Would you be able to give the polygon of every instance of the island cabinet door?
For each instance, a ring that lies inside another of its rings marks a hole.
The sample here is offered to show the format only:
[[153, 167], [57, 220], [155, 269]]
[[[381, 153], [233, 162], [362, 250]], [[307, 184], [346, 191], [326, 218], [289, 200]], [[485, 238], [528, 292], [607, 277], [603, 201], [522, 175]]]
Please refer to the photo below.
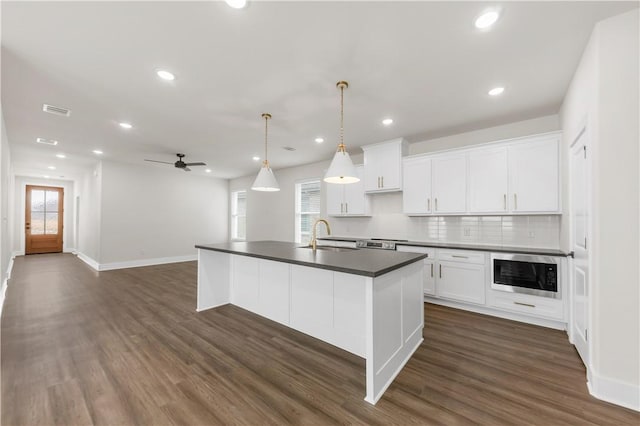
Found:
[[231, 299], [232, 303], [243, 308], [253, 312], [258, 312], [259, 308], [259, 280], [260, 276], [259, 259], [246, 256], [232, 256], [232, 276]]
[[290, 288], [290, 264], [261, 259], [259, 262], [259, 275], [260, 273], [258, 301], [259, 307], [258, 313], [263, 316], [274, 321], [287, 325], [289, 325]]
[[291, 327], [330, 343], [333, 339], [333, 272], [328, 270], [291, 265]]
[[366, 297], [366, 277], [356, 275], [334, 272], [334, 313], [333, 344], [341, 348], [365, 358], [366, 350], [366, 309], [365, 305]]

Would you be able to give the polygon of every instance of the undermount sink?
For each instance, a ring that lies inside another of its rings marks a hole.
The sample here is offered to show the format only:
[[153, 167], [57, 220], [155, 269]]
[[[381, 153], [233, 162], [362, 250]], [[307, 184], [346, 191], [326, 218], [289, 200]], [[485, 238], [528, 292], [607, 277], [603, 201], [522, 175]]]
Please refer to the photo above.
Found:
[[[317, 246], [316, 249], [317, 250], [327, 251], [338, 252], [351, 251], [358, 250], [360, 249], [347, 247], [326, 246]], [[298, 248], [311, 249], [313, 248], [310, 246], [301, 246]]]

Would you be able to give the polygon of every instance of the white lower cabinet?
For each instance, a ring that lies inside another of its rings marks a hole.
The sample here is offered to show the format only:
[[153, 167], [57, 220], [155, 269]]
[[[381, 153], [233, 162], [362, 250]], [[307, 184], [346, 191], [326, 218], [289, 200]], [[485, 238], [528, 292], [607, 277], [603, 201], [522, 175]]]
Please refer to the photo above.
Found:
[[430, 302], [512, 319], [559, 328], [566, 322], [566, 309], [564, 299], [568, 295], [563, 291], [560, 298], [556, 299], [517, 293], [511, 293], [492, 289], [490, 275], [491, 266], [490, 253], [477, 251], [413, 246], [397, 245], [397, 251], [419, 253], [427, 253], [428, 257], [424, 259], [423, 278], [423, 293]]
[[436, 295], [440, 297], [455, 300], [471, 303], [481, 304], [485, 304], [485, 266], [468, 263], [443, 261], [439, 261], [438, 266], [438, 283], [436, 291]]

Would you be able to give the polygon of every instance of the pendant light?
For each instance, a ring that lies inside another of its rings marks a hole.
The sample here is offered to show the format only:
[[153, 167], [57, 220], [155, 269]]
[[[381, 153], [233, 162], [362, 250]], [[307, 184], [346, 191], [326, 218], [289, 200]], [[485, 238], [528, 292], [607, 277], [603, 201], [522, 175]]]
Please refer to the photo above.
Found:
[[252, 190], [259, 191], [266, 191], [268, 192], [279, 191], [280, 189], [273, 172], [269, 166], [267, 154], [267, 143], [268, 121], [271, 117], [271, 115], [267, 113], [263, 113], [261, 117], [265, 119], [265, 155], [262, 168], [260, 170], [251, 188]]
[[344, 81], [339, 81], [336, 85], [340, 90], [341, 95], [340, 128], [340, 143], [332, 161], [325, 175], [324, 181], [329, 183], [346, 184], [354, 183], [360, 180], [357, 174], [356, 169], [348, 153], [344, 144], [344, 125], [344, 89], [348, 87], [348, 82]]

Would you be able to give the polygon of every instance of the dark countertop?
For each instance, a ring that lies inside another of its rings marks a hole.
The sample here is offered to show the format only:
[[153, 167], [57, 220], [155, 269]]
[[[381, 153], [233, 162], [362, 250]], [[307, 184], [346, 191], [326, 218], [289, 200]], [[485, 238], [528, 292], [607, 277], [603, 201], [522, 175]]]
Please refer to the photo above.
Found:
[[321, 250], [314, 251], [307, 248], [301, 248], [301, 244], [288, 242], [274, 241], [257, 241], [253, 242], [234, 242], [219, 244], [197, 244], [196, 248], [252, 257], [341, 272], [370, 277], [377, 277], [425, 258], [426, 254], [398, 252], [386, 250], [359, 249], [336, 252]]
[[[432, 242], [405, 241], [399, 242], [395, 245], [414, 246], [453, 249], [468, 250], [483, 251], [504, 253], [528, 254], [550, 256], [558, 256], [563, 257], [572, 256], [572, 253], [567, 253], [561, 250], [555, 249], [533, 248], [510, 246], [498, 246], [471, 244], [450, 243]], [[331, 236], [319, 237], [318, 240], [339, 241], [353, 242], [368, 238]]]

